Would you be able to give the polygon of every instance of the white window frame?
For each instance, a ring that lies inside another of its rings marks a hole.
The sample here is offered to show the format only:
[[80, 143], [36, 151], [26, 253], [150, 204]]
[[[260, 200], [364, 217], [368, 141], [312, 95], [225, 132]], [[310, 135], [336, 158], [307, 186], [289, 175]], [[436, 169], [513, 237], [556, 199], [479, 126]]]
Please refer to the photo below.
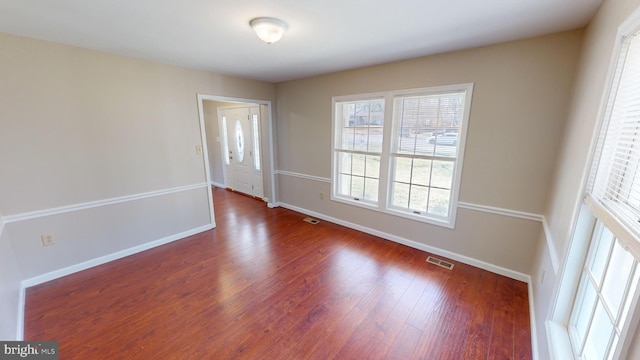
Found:
[[[618, 359], [625, 353], [635, 330], [637, 322], [637, 314], [634, 310], [637, 306], [640, 293], [637, 289], [639, 272], [637, 259], [627, 252], [627, 256], [632, 259], [630, 271], [626, 279], [617, 279], [625, 285], [619, 307], [615, 309], [610, 308], [611, 303], [607, 298], [605, 289], [606, 285], [605, 281], [610, 279], [609, 268], [614, 256], [613, 247], [625, 251], [621, 244], [609, 230], [605, 222], [596, 220], [591, 233], [588, 256], [583, 267], [581, 279], [572, 306], [571, 313], [567, 327], [574, 358], [583, 359], [580, 355], [586, 348], [591, 335], [589, 331], [603, 330], [603, 328], [594, 326], [597, 317], [595, 313], [597, 308], [604, 310], [601, 315], [605, 315], [604, 319], [611, 321], [612, 327], [608, 333], [609, 338], [605, 349], [611, 352], [610, 358]], [[594, 275], [592, 264], [596, 262], [595, 255], [602, 242], [607, 238], [601, 235], [607, 232], [611, 237], [606, 249], [607, 257], [598, 259], [603, 268], [599, 276]], [[592, 289], [594, 296], [591, 303], [585, 304], [587, 288]], [[578, 331], [577, 323], [586, 321], [587, 331], [583, 334]]]
[[[473, 83], [463, 83], [450, 85], [403, 90], [332, 97], [332, 183], [331, 200], [422, 222], [454, 229], [457, 212], [458, 201], [467, 131], [471, 107], [473, 91]], [[448, 216], [442, 217], [426, 214], [417, 214], [391, 206], [391, 193], [390, 184], [393, 179], [392, 168], [392, 159], [391, 149], [394, 124], [393, 113], [394, 102], [396, 98], [452, 93], [453, 92], [464, 92], [465, 96], [459, 127], [459, 137], [456, 148]], [[337, 194], [338, 174], [338, 161], [337, 157], [340, 147], [337, 125], [341, 120], [337, 115], [337, 105], [344, 102], [372, 100], [370, 99], [384, 99], [383, 141], [380, 156], [379, 192], [377, 202], [356, 200]]]
[[[333, 140], [332, 153], [332, 192], [331, 199], [337, 201], [342, 202], [375, 210], [380, 202], [380, 192], [378, 192], [378, 200], [374, 202], [363, 197], [350, 197], [339, 194], [337, 187], [340, 183], [338, 177], [340, 176], [338, 155], [342, 153], [346, 154], [366, 156], [381, 156], [380, 169], [382, 169], [382, 160], [385, 144], [386, 113], [387, 109], [385, 103], [385, 114], [383, 118], [383, 135], [382, 148], [381, 152], [346, 149], [342, 148], [341, 133], [338, 129], [338, 123], [343, 120], [336, 115], [342, 103], [350, 103], [365, 102], [379, 100], [385, 100], [385, 93], [371, 93], [373, 94], [356, 95], [336, 97], [332, 97], [332, 113], [333, 117], [332, 126], [332, 136]], [[379, 189], [381, 185], [382, 172], [378, 173]]]

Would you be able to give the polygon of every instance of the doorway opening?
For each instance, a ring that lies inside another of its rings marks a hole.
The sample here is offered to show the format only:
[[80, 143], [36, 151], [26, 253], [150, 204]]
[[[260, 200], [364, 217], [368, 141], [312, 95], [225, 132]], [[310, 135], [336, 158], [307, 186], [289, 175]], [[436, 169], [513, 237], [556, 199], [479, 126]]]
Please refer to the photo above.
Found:
[[[221, 96], [198, 94], [198, 102], [205, 167], [207, 181], [210, 185], [222, 188], [229, 188], [261, 199], [266, 202], [269, 207], [277, 207], [275, 185], [273, 143], [273, 127], [271, 102], [262, 100], [235, 98]], [[209, 199], [213, 215], [213, 199]]]

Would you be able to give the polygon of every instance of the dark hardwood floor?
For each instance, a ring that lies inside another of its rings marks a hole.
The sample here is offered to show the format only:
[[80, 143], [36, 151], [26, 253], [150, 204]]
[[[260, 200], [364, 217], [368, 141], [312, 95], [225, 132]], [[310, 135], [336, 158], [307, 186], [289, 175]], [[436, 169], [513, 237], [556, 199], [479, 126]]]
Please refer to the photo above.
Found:
[[27, 289], [25, 316], [25, 340], [59, 340], [60, 359], [446, 359], [531, 359], [530, 329], [527, 288], [524, 283], [453, 261], [455, 268], [450, 271], [426, 262], [427, 253], [323, 221], [316, 226], [302, 221], [305, 215], [281, 208], [269, 209], [262, 202], [224, 190], [214, 189], [217, 228], [200, 234]]

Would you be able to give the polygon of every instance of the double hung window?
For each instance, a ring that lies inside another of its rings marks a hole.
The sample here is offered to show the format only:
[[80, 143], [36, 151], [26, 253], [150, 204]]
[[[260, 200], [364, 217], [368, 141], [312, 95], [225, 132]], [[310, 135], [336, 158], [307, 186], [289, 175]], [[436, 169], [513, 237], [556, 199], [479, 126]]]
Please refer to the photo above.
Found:
[[472, 89], [472, 84], [457, 85], [374, 94], [338, 97], [333, 98], [334, 112], [334, 128], [332, 199], [422, 221], [453, 227], [461, 172], [466, 130], [469, 114]]
[[606, 105], [606, 109], [585, 199], [585, 208], [595, 220], [590, 240], [588, 253], [581, 275], [567, 327], [573, 354], [577, 359], [616, 359], [624, 356], [632, 337], [637, 320], [633, 321], [638, 299], [640, 244], [640, 175], [638, 171], [640, 163], [640, 86], [640, 41], [634, 33], [623, 38], [613, 83]]

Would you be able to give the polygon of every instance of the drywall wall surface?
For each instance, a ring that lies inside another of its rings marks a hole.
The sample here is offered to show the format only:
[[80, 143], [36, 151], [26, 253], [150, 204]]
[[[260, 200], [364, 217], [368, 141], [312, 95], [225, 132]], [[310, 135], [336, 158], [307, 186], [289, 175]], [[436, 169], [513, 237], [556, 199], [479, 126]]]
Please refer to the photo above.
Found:
[[[126, 253], [132, 249], [156, 242], [162, 243], [172, 237], [210, 225], [207, 191], [209, 186], [99, 206], [85, 209], [40, 217], [7, 224], [19, 270], [25, 281], [69, 268], [84, 269], [84, 263], [91, 263], [105, 256], [119, 257], [118, 253]], [[41, 238], [42, 234], [49, 234], [53, 236], [55, 244], [44, 247]]]
[[205, 181], [204, 157], [196, 152], [196, 146], [201, 145], [197, 100], [197, 93], [212, 95], [257, 99], [274, 101], [275, 92], [273, 84], [193, 70], [0, 33], [0, 151], [3, 155], [0, 159], [3, 175], [0, 179], [0, 198], [5, 216], [68, 205], [200, 183]]
[[13, 250], [10, 243], [8, 232], [4, 230], [4, 224], [0, 215], [0, 319], [0, 339], [5, 340], [21, 340], [21, 334], [18, 334], [21, 321], [19, 318], [22, 314], [21, 307], [22, 307], [21, 296], [22, 291], [21, 284], [21, 279]]
[[278, 109], [277, 138], [278, 169], [282, 170], [327, 178], [331, 176], [331, 97], [336, 96], [464, 83], [475, 83], [468, 130], [460, 196], [461, 201], [534, 213], [542, 213], [546, 206], [547, 195], [568, 107], [581, 37], [581, 31], [572, 31], [548, 36], [376, 66], [277, 84]]

